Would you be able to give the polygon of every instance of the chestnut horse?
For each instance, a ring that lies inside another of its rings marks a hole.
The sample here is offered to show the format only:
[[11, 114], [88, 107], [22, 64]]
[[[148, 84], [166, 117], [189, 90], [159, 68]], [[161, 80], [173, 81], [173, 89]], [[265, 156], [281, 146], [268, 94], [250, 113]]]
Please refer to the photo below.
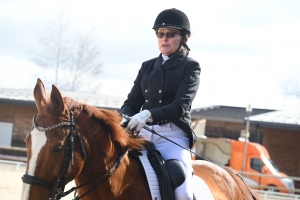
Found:
[[[46, 94], [43, 82], [39, 78], [33, 92], [38, 113], [33, 119], [33, 130], [26, 136], [27, 154], [28, 158], [26, 172], [22, 178], [24, 180], [21, 200], [34, 200], [59, 199], [76, 189], [77, 195], [76, 199], [92, 200], [99, 199], [138, 200], [138, 199], [151, 200], [151, 195], [144, 170], [139, 160], [129, 155], [128, 151], [138, 150], [144, 141], [128, 134], [124, 130], [119, 124], [121, 117], [116, 111], [101, 109], [80, 102], [68, 97], [63, 97], [58, 89], [53, 84], [50, 99]], [[242, 179], [233, 172], [206, 161], [197, 160], [193, 162], [194, 173], [206, 183], [216, 200], [249, 200], [258, 198], [244, 183]], [[76, 188], [65, 193], [64, 188], [65, 184], [75, 179]]]

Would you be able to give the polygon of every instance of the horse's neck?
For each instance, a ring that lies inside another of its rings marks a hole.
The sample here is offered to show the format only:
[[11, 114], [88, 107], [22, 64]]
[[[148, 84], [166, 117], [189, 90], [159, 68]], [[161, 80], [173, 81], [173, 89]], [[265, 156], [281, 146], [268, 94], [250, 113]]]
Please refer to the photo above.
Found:
[[[103, 147], [102, 142], [96, 140], [97, 137], [90, 135], [84, 135], [87, 141], [87, 146], [88, 151], [87, 158], [84, 162], [82, 166], [80, 173], [75, 179], [76, 185], [80, 185], [97, 176], [100, 175], [100, 176], [87, 185], [78, 190], [78, 194], [83, 194], [94, 186], [102, 182], [96, 189], [92, 191], [93, 195], [98, 196], [102, 196], [106, 197], [112, 195], [112, 190], [111, 181], [106, 179], [111, 171], [108, 171], [109, 167], [113, 164], [117, 157], [119, 150], [112, 144], [108, 144]], [[120, 169], [123, 167], [121, 165]], [[88, 131], [84, 132], [87, 133]]]
[[[121, 163], [119, 168], [114, 172], [109, 179], [105, 181], [98, 187], [93, 191], [93, 195], [98, 196], [105, 197], [111, 197], [114, 199], [124, 199], [129, 194], [133, 194], [138, 191], [144, 195], [138, 195], [137, 194], [138, 199], [148, 199], [148, 195], [144, 197], [145, 194], [147, 194], [149, 189], [147, 184], [147, 180], [142, 176], [144, 176], [143, 171], [139, 162], [137, 159], [133, 159], [126, 154], [123, 159], [122, 163]], [[90, 164], [88, 159], [84, 165], [85, 166], [82, 171], [80, 175], [76, 179], [76, 184], [79, 185], [92, 178], [104, 172], [108, 169], [110, 165], [105, 164], [105, 171], [102, 165], [103, 161], [98, 161], [100, 162]], [[78, 191], [81, 195], [83, 193], [104, 180], [106, 175], [100, 177], [96, 179], [90, 184]], [[94, 157], [97, 158], [97, 156]]]
[[[87, 159], [85, 165], [88, 171], [89, 170], [97, 169], [97, 171], [102, 171], [106, 170], [116, 161], [118, 156], [122, 153], [122, 149], [114, 144], [109, 140], [107, 139], [103, 139], [103, 141], [98, 141], [99, 138], [89, 135], [91, 136], [86, 136], [90, 139], [88, 139], [89, 151]], [[92, 169], [89, 168], [94, 168]]]
[[120, 167], [116, 172], [111, 178], [110, 181], [109, 188], [111, 191], [111, 195], [112, 195], [117, 199], [131, 199], [142, 199], [146, 200], [151, 199], [151, 196], [146, 177], [141, 164], [139, 160], [135, 158], [136, 159], [132, 158], [127, 154], [124, 158], [124, 159]]
[[[87, 159], [85, 160], [80, 173], [76, 178], [76, 184], [79, 185], [100, 174], [106, 171], [124, 151], [118, 144], [111, 140], [109, 133], [103, 133], [103, 130], [100, 126], [92, 131], [93, 125], [97, 126], [94, 122], [88, 121], [88, 118], [78, 119], [78, 125], [83, 130], [80, 130], [85, 139], [88, 150]], [[126, 154], [120, 166], [112, 176], [92, 192], [96, 196], [104, 197], [107, 199], [129, 199], [142, 199], [146, 200], [151, 199], [151, 197], [144, 171], [138, 159], [133, 159]], [[79, 190], [77, 192], [82, 194], [104, 180], [105, 176], [101, 176]]]
[[[131, 158], [127, 153], [125, 155], [120, 166], [114, 173], [111, 177], [102, 184], [93, 192], [95, 196], [110, 197], [114, 197], [111, 199], [125, 199], [126, 195], [136, 193], [138, 189], [140, 193], [147, 194], [149, 189], [147, 183], [147, 181], [143, 169], [138, 159]], [[106, 149], [102, 149], [100, 144], [98, 145], [94, 144], [93, 146], [98, 146], [96, 147], [90, 147], [90, 152], [82, 170], [76, 181], [77, 185], [79, 185], [92, 178], [106, 171], [117, 159], [123, 152], [121, 148], [116, 145], [112, 143], [104, 148]], [[103, 178], [107, 175], [95, 179], [91, 184], [79, 191], [81, 194], [88, 190], [95, 185], [96, 185], [106, 178]], [[137, 195], [137, 199], [148, 199], [141, 195]]]

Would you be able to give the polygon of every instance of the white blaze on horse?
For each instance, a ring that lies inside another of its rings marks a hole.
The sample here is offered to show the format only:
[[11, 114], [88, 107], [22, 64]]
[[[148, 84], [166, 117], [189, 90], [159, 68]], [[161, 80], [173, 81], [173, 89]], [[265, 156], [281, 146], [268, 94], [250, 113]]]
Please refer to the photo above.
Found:
[[[23, 188], [21, 200], [56, 200], [61, 198], [76, 189], [77, 193], [77, 199], [89, 200], [100, 199], [130, 200], [137, 199], [150, 200], [152, 199], [146, 175], [140, 160], [130, 156], [128, 152], [140, 149], [144, 141], [127, 134], [119, 124], [122, 118], [116, 111], [101, 109], [80, 102], [68, 97], [63, 97], [58, 89], [53, 84], [50, 98], [46, 96], [46, 92], [42, 82], [39, 78], [33, 92], [38, 113], [33, 119], [33, 130], [26, 136], [27, 154], [27, 167], [23, 178]], [[242, 200], [259, 199], [235, 173], [206, 161], [193, 161], [194, 174], [205, 182], [215, 200]], [[64, 189], [66, 184], [75, 179], [76, 187], [66, 193]]]

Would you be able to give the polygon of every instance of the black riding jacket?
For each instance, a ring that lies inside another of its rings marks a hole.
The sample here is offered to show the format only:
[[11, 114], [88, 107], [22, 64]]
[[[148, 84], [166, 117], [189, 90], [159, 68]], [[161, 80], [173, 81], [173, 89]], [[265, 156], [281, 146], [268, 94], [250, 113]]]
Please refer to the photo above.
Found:
[[190, 149], [197, 139], [190, 125], [191, 123], [191, 117], [190, 115], [192, 102], [196, 95], [199, 85], [200, 70], [201, 71], [199, 63], [182, 52], [176, 54], [169, 59], [162, 65], [162, 56], [146, 61], [142, 65], [130, 93], [129, 94], [121, 109], [122, 113], [129, 116], [133, 116], [141, 110], [150, 110], [153, 121], [151, 125], [155, 125], [156, 124], [161, 125], [165, 123], [172, 122], [184, 131], [187, 135], [189, 139]]

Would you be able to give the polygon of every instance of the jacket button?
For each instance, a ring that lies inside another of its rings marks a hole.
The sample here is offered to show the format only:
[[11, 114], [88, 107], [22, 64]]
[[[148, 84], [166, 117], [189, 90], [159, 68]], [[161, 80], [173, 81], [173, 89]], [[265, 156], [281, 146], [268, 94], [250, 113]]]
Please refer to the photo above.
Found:
[[167, 122], [167, 120], [164, 121]]
[[149, 92], [147, 91], [149, 90], [145, 90], [145, 93]]
[[148, 102], [148, 100], [145, 100], [145, 102]]
[[159, 93], [163, 92], [161, 91], [163, 90], [159, 90]]
[[159, 104], [160, 103], [163, 101], [159, 100]]

